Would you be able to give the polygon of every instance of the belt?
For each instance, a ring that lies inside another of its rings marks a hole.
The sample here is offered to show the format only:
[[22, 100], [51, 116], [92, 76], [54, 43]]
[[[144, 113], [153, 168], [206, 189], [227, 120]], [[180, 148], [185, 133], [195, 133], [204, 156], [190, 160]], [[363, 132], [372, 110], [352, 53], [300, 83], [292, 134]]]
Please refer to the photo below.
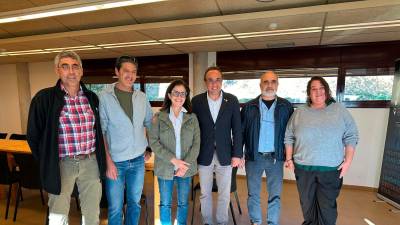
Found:
[[95, 157], [95, 152], [92, 152], [88, 154], [71, 155], [65, 156], [65, 158], [67, 158], [77, 160], [82, 160], [90, 158], [89, 159], [92, 157]]
[[273, 152], [258, 152], [258, 154], [262, 155], [260, 156], [268, 157], [272, 157], [276, 154]]

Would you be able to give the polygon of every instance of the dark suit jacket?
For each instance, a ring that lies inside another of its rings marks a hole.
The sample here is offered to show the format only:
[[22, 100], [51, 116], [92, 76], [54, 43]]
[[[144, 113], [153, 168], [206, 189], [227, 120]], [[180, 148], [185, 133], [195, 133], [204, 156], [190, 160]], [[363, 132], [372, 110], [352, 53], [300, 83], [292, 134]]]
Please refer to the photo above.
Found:
[[207, 99], [207, 92], [195, 96], [192, 100], [193, 111], [197, 116], [199, 122], [201, 134], [201, 139], [200, 152], [198, 158], [198, 164], [206, 166], [211, 164], [214, 152], [216, 150], [220, 164], [225, 166], [230, 165], [232, 156], [241, 158], [243, 154], [242, 147], [241, 121], [240, 112], [240, 106], [237, 98], [233, 95], [228, 93], [222, 92], [223, 98], [221, 106], [215, 124], [212, 118]]

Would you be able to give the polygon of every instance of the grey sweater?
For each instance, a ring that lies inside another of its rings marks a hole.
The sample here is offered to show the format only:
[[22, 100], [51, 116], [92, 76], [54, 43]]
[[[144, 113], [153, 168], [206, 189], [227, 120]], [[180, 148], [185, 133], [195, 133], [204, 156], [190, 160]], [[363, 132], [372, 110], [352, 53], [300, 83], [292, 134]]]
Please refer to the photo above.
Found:
[[298, 108], [293, 114], [288, 122], [284, 140], [285, 144], [294, 146], [293, 157], [295, 163], [302, 165], [313, 166], [336, 167], [341, 164], [344, 158], [344, 147], [349, 145], [355, 147], [359, 139], [357, 127], [351, 115], [345, 107], [339, 103], [333, 103], [322, 109], [314, 109], [306, 105]]

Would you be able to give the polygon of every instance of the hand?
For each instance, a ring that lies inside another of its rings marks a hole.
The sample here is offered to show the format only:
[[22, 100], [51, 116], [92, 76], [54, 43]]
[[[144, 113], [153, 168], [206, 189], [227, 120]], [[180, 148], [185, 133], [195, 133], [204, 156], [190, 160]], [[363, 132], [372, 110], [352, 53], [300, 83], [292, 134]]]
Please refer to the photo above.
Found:
[[116, 180], [118, 176], [118, 171], [113, 161], [111, 160], [107, 160], [107, 166], [106, 175], [109, 179]]
[[231, 166], [234, 167], [238, 167], [241, 163], [241, 158], [236, 157], [232, 157], [231, 162]]
[[171, 158], [171, 163], [179, 169], [177, 170], [181, 169], [185, 170], [185, 173], [187, 169], [188, 171], [188, 169], [190, 165], [190, 164], [182, 160], [181, 160], [174, 158], [172, 160]]
[[351, 164], [351, 162], [347, 162], [346, 160], [339, 166], [338, 170], [341, 170], [339, 177], [340, 178], [344, 177], [344, 176], [347, 172]]
[[179, 177], [183, 177], [186, 173], [187, 172], [187, 168], [186, 170], [184, 169], [178, 169], [175, 174], [175, 176]]
[[144, 155], [144, 159], [146, 163], [151, 157], [152, 155], [152, 152], [149, 151], [145, 151]]
[[290, 170], [290, 171], [294, 172], [294, 166], [293, 159], [289, 159], [291, 160], [286, 160], [284, 164], [284, 166]]

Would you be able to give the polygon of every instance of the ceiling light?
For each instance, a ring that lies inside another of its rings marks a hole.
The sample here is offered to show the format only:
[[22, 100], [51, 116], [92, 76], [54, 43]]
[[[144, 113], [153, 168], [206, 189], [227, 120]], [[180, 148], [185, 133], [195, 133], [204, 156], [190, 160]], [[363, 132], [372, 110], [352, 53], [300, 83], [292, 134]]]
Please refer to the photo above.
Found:
[[162, 42], [167, 42], [184, 41], [198, 40], [211, 39], [218, 38], [233, 37], [229, 34], [225, 34], [221, 35], [211, 35], [205, 36], [187, 37], [183, 38], [167, 39], [162, 39], [158, 41]]
[[102, 47], [106, 47], [119, 46], [123, 46], [127, 45], [132, 46], [138, 45], [136, 46], [144, 45], [148, 45], [155, 44], [153, 45], [162, 44], [154, 40], [149, 40], [145, 41], [129, 42], [116, 43], [104, 44], [99, 44], [96, 46]]
[[307, 28], [299, 28], [280, 30], [273, 30], [256, 32], [238, 33], [234, 34], [234, 36], [240, 39], [245, 38], [263, 37], [266, 36], [274, 36], [285, 35], [296, 34], [315, 33], [321, 32], [321, 31], [320, 27], [309, 27]]
[[153, 43], [147, 43], [135, 44], [119, 45], [118, 45], [102, 46], [102, 47], [107, 49], [110, 48], [116, 48], [131, 47], [143, 46], [154, 45], [159, 45], [163, 43], [155, 42]]
[[[0, 23], [8, 23], [20, 21], [28, 20], [58, 16], [79, 13], [114, 8], [129, 6], [142, 4], [155, 3], [153, 2], [167, 1], [165, 0], [132, 0], [118, 1], [101, 1], [94, 4], [90, 4], [90, 2], [82, 6], [82, 3], [78, 6], [60, 7], [46, 10], [34, 11], [44, 7], [31, 8], [31, 13], [26, 13], [14, 15], [10, 17], [5, 16], [0, 19]], [[6, 14], [11, 15], [9, 14], [13, 12], [7, 12]]]
[[83, 48], [67, 49], [52, 50], [51, 52], [57, 53], [65, 50], [81, 51], [88, 50], [94, 50], [101, 49], [103, 48], [99, 47], [94, 46], [94, 47]]
[[52, 48], [45, 49], [43, 50], [50, 51], [56, 51], [71, 50], [86, 48], [92, 48], [97, 46], [91, 45], [86, 45], [84, 46], [78, 46], [68, 47]]
[[9, 53], [5, 52], [4, 54], [6, 54], [10, 56], [26, 55], [39, 54], [45, 54], [50, 53], [52, 52], [45, 51], [41, 51], [39, 52], [21, 52]]
[[394, 27], [400, 26], [400, 20], [393, 20], [391, 21], [369, 22], [364, 23], [346, 24], [342, 25], [338, 25], [326, 26], [325, 31], [342, 31], [346, 30], [363, 29], [377, 28]]
[[215, 41], [228, 40], [235, 39], [231, 36], [229, 37], [216, 38], [206, 39], [191, 40], [175, 41], [169, 42], [165, 42], [165, 44], [178, 44], [189, 43], [202, 42]]

